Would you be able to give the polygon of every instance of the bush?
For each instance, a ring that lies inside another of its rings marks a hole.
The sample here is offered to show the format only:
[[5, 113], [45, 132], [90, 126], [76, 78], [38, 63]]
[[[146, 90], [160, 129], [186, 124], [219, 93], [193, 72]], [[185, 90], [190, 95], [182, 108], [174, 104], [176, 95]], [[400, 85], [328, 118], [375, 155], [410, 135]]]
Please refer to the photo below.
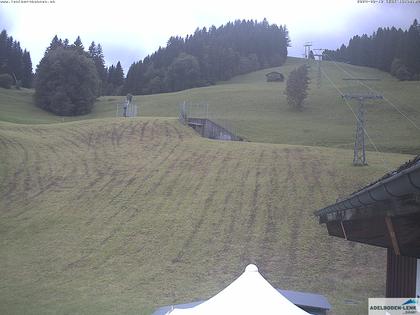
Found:
[[10, 89], [14, 81], [12, 76], [8, 74], [0, 74], [0, 87], [8, 89]]
[[35, 101], [37, 106], [51, 112], [59, 115], [68, 116], [82, 115], [91, 112], [95, 100], [98, 93], [99, 85], [99, 81], [96, 69], [92, 60], [86, 56], [84, 52], [73, 48], [65, 48], [59, 47], [48, 52], [41, 61], [37, 69], [35, 85]]

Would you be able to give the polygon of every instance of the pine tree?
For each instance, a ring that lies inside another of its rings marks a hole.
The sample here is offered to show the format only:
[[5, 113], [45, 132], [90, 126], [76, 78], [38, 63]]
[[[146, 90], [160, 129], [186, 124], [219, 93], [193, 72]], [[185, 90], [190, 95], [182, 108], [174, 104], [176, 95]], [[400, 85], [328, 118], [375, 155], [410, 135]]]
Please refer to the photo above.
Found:
[[89, 54], [92, 59], [94, 59], [96, 55], [96, 45], [94, 41], [92, 41], [92, 42], [88, 49]]
[[408, 70], [411, 74], [415, 76], [420, 74], [420, 27], [416, 18], [413, 23], [410, 27], [407, 34], [407, 50], [405, 64]]
[[55, 35], [52, 40], [49, 46], [46, 50], [44, 56], [51, 51], [59, 47], [63, 47], [63, 43], [61, 39], [59, 39], [57, 35]]
[[118, 61], [116, 66], [112, 65], [107, 69], [107, 82], [105, 90], [107, 95], [123, 95], [124, 73], [120, 62]]
[[22, 86], [26, 88], [31, 88], [32, 86], [33, 75], [32, 70], [32, 63], [31, 59], [30, 54], [29, 52], [25, 50], [23, 54], [23, 59], [22, 57], [23, 65], [23, 71], [22, 82]]
[[76, 49], [76, 50], [80, 52], [84, 52], [84, 47], [81, 40], [80, 36], [77, 36], [77, 37], [73, 45]]
[[23, 52], [20, 46], [20, 42], [14, 41], [13, 42], [8, 59], [9, 66], [9, 70], [15, 78], [17, 84], [20, 86], [23, 72]]
[[24, 52], [22, 49], [19, 42], [8, 36], [6, 30], [3, 30], [0, 34], [0, 74], [7, 74], [11, 76], [13, 80], [12, 84], [15, 84], [17, 89], [23, 84], [24, 87], [30, 87], [30, 82], [32, 79], [32, 64], [29, 53], [25, 50]]
[[89, 47], [88, 52], [90, 57], [94, 62], [100, 82], [100, 87], [98, 91], [99, 95], [97, 96], [105, 94], [106, 90], [106, 86], [107, 76], [105, 64], [104, 57], [101, 45], [99, 43], [96, 47], [94, 40]]
[[0, 34], [0, 73], [5, 73], [7, 72], [6, 67], [7, 69], [7, 40], [8, 38], [6, 30], [3, 30]]
[[124, 83], [124, 74], [120, 61], [118, 61], [116, 67], [115, 66], [115, 71], [113, 81], [113, 83], [115, 87], [121, 87]]

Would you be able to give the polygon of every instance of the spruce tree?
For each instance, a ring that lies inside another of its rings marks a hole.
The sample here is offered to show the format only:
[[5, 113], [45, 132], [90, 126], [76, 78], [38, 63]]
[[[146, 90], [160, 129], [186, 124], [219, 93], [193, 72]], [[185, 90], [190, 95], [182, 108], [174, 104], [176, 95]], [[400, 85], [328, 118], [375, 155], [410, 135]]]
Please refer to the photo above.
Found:
[[7, 73], [7, 38], [8, 38], [6, 30], [3, 30], [0, 34], [0, 74], [3, 73]]
[[101, 45], [99, 43], [96, 47], [94, 40], [89, 47], [88, 50], [89, 55], [92, 59], [95, 65], [100, 83], [100, 87], [98, 91], [98, 96], [106, 93], [107, 76], [105, 64], [104, 57]]
[[414, 75], [420, 75], [420, 26], [416, 18], [413, 23], [410, 27], [407, 34], [407, 46], [406, 61], [405, 63], [409, 72]]
[[59, 39], [57, 35], [55, 35], [52, 40], [49, 46], [46, 50], [44, 56], [51, 51], [59, 47], [63, 47], [63, 43], [61, 39]]
[[116, 66], [112, 65], [108, 68], [107, 73], [107, 77], [106, 94], [109, 95], [123, 95], [124, 89], [123, 91], [124, 77], [124, 73], [120, 62], [118, 61]]
[[31, 59], [29, 53], [25, 50], [23, 51], [21, 47], [19, 42], [8, 36], [6, 30], [3, 30], [0, 34], [0, 74], [7, 74], [11, 76], [13, 80], [12, 84], [15, 84], [17, 89], [23, 84], [24, 87], [30, 87], [31, 82], [32, 78], [32, 64]]
[[76, 49], [77, 51], [82, 52], [84, 51], [84, 47], [81, 40], [80, 36], [77, 36], [77, 37], [73, 45]]
[[32, 64], [30, 54], [29, 52], [25, 50], [23, 54], [22, 63], [23, 61], [23, 71], [22, 82], [22, 86], [26, 88], [31, 88], [32, 86], [33, 75], [32, 70]]
[[113, 81], [113, 83], [115, 87], [121, 87], [124, 83], [124, 74], [120, 61], [118, 61], [116, 67], [115, 66], [115, 71]]

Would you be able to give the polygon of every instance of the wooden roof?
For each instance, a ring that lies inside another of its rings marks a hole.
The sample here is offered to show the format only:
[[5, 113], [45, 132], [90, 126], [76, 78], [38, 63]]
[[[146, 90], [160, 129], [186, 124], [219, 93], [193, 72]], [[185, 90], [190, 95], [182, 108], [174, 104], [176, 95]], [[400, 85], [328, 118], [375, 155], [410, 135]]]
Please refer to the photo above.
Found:
[[268, 73], [267, 72], [266, 76], [275, 75], [282, 75], [282, 73], [275, 71], [273, 71]]
[[319, 210], [315, 213], [319, 218], [321, 223], [326, 223], [328, 232], [331, 235], [362, 243], [394, 249], [395, 254], [420, 258], [420, 157], [418, 156], [368, 185], [331, 205]]

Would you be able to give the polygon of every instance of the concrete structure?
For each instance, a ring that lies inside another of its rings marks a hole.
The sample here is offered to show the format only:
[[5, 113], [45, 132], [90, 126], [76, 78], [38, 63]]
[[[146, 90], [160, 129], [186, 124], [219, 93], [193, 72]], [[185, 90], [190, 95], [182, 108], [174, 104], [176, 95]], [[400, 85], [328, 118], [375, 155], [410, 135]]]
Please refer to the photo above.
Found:
[[232, 141], [243, 141], [242, 137], [237, 136], [225, 128], [221, 126], [209, 119], [203, 118], [187, 118], [188, 125], [198, 132], [201, 136], [206, 138], [213, 139]]

